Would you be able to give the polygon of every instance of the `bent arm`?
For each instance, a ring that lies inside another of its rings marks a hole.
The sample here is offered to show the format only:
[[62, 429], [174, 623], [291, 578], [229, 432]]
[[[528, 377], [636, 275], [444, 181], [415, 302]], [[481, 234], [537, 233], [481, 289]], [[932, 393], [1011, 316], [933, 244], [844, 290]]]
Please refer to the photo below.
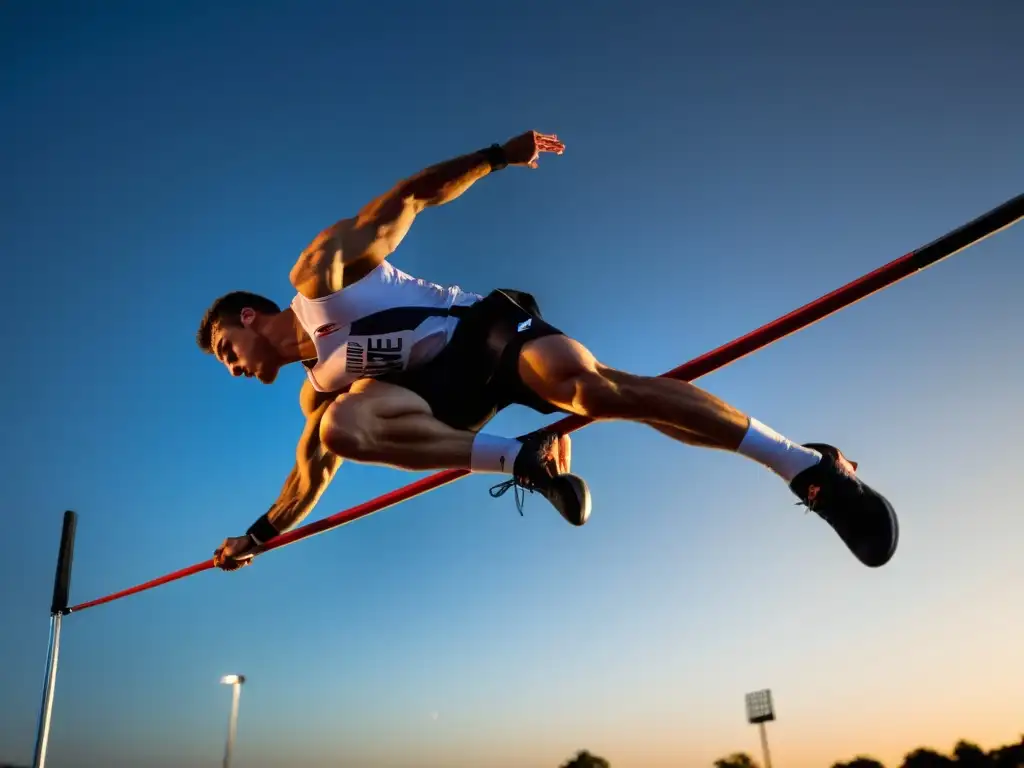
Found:
[[357, 259], [363, 256], [373, 257], [373, 250], [381, 251], [385, 257], [395, 250], [407, 232], [415, 217], [427, 207], [444, 205], [459, 197], [477, 181], [505, 165], [505, 154], [501, 147], [496, 146], [461, 156], [433, 165], [402, 181], [363, 208], [353, 222], [353, 231], [368, 237], [368, 253], [352, 255]]
[[388, 192], [372, 202], [360, 212], [360, 218], [365, 216], [376, 217], [396, 201], [404, 201], [419, 211], [427, 207], [444, 205], [460, 196], [474, 183], [490, 173], [507, 165], [504, 149], [496, 144], [488, 148], [431, 166], [401, 182]]
[[288, 476], [278, 498], [266, 513], [250, 527], [246, 534], [257, 544], [265, 544], [276, 536], [293, 528], [311, 512], [330, 483], [341, 463], [341, 459], [324, 448], [320, 440], [320, 422], [331, 401], [326, 400], [316, 403], [306, 414], [306, 423], [296, 449], [296, 464]]
[[[298, 287], [313, 276], [317, 286], [310, 289], [314, 294], [337, 291], [375, 267], [394, 252], [405, 237], [417, 215], [428, 207], [443, 205], [458, 198], [477, 181], [506, 165], [504, 150], [496, 144], [490, 148], [461, 156], [431, 166], [400, 182], [365, 206], [356, 217], [342, 220], [320, 233], [303, 254], [292, 274], [292, 282]], [[345, 268], [359, 264], [356, 268], [345, 276]]]

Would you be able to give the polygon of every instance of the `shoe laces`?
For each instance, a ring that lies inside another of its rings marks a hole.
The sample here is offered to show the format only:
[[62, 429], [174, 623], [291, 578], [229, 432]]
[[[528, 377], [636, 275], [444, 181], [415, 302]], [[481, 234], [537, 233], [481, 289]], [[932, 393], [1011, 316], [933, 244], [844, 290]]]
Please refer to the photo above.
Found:
[[[513, 475], [509, 479], [491, 487], [489, 492], [492, 498], [498, 498], [505, 494], [510, 488], [514, 489], [514, 495], [516, 506], [520, 516], [524, 516], [524, 508], [526, 492], [533, 493], [537, 490], [536, 482], [528, 477]], [[540, 457], [543, 463], [555, 462], [555, 448], [558, 440], [548, 440], [546, 444], [542, 445]]]
[[514, 495], [516, 506], [520, 516], [525, 516], [523, 511], [525, 500], [525, 492], [533, 493], [534, 489], [522, 483], [514, 477], [508, 480], [491, 487], [489, 493], [493, 498], [497, 498], [505, 494], [510, 488], [514, 488]]
[[801, 506], [805, 507], [805, 514], [813, 512], [827, 519], [827, 515], [817, 508], [817, 502], [821, 492], [821, 486], [812, 483], [808, 488], [806, 501], [802, 500], [796, 502], [794, 506]]

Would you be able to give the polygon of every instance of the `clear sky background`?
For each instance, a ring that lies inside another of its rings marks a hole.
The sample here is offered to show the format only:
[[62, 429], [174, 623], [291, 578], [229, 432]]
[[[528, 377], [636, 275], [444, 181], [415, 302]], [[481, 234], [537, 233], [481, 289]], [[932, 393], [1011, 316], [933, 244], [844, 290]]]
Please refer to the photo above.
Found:
[[[194, 346], [194, 330], [210, 299], [241, 287], [289, 301], [288, 268], [314, 234], [419, 168], [534, 128], [560, 135], [566, 155], [486, 179], [453, 205], [424, 213], [393, 260], [412, 274], [482, 292], [505, 285], [535, 292], [547, 315], [616, 367], [660, 373], [943, 234], [1024, 190], [1024, 6], [1017, 2], [843, 3], [317, 3], [112, 2], [5, 2], [0, 10], [0, 235], [5, 297], [0, 578], [0, 760], [29, 763], [44, 662], [49, 592], [63, 509], [81, 513], [72, 597], [86, 600], [207, 558], [224, 536], [240, 534], [278, 495], [301, 427], [296, 369], [270, 387], [233, 379]], [[55, 768], [218, 766], [231, 696], [218, 676], [245, 672], [237, 764], [257, 768], [303, 765], [355, 768], [552, 768], [583, 747], [608, 757], [616, 768], [699, 766], [736, 749], [759, 754], [756, 730], [744, 723], [743, 694], [771, 686], [781, 719], [770, 728], [775, 761], [790, 768], [816, 768], [864, 752], [893, 763], [921, 743], [945, 750], [962, 736], [990, 747], [1017, 739], [1024, 727], [1021, 423], [1024, 227], [1016, 228], [700, 382], [794, 439], [834, 441], [900, 511], [903, 545], [889, 567], [869, 571], [767, 471], [742, 458], [684, 448], [642, 428], [619, 424], [590, 427], [574, 439], [574, 466], [592, 485], [595, 513], [585, 529], [570, 529], [537, 497], [521, 519], [511, 498], [490, 499], [491, 478], [472, 478], [270, 556], [240, 574], [207, 573], [66, 620], [49, 764]], [[345, 465], [313, 516], [323, 516], [416, 479], [395, 470]], [[548, 420], [517, 408], [499, 416], [492, 431], [516, 434]]]

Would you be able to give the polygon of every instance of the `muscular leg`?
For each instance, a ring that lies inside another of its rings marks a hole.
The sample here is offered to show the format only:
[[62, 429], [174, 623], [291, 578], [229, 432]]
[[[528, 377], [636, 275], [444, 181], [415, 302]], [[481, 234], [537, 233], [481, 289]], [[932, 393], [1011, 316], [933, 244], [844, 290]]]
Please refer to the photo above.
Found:
[[793, 443], [711, 394], [688, 382], [632, 374], [603, 365], [580, 343], [564, 336], [552, 335], [533, 340], [524, 345], [519, 357], [519, 373], [525, 385], [547, 401], [573, 413], [597, 419], [629, 420], [648, 424], [674, 439], [691, 445], [739, 452], [764, 464], [788, 481], [820, 459], [820, 454]]
[[345, 458], [363, 463], [385, 465], [413, 471], [446, 468], [469, 468], [475, 433], [453, 429], [433, 417], [429, 404], [417, 394], [400, 386], [369, 380], [361, 380], [331, 405], [321, 423], [321, 439], [328, 449]]
[[549, 335], [530, 340], [521, 349], [518, 365], [521, 380], [540, 397], [561, 408], [590, 418], [630, 420], [645, 423], [682, 442], [733, 451], [756, 461], [778, 474], [801, 501], [830, 525], [859, 560], [872, 568], [888, 563], [897, 548], [899, 534], [898, 518], [887, 499], [855, 476], [856, 467], [833, 446], [817, 443], [805, 446], [797, 444], [692, 384], [673, 380], [635, 375], [601, 365], [583, 345], [563, 335]]
[[[413, 471], [440, 469], [471, 469], [475, 471], [512, 473], [518, 445], [516, 440], [454, 429], [435, 418], [428, 403], [417, 394], [401, 386], [367, 379], [357, 382], [347, 394], [342, 395], [330, 406], [321, 423], [321, 441], [334, 454], [355, 462], [388, 466]], [[564, 473], [569, 470], [570, 451], [569, 437], [560, 440], [555, 459]], [[505, 450], [509, 456], [502, 469], [486, 467], [486, 459]], [[484, 459], [480, 457], [480, 440], [487, 442]]]
[[749, 417], [713, 395], [687, 382], [632, 374], [614, 369], [599, 363], [590, 351], [577, 341], [563, 336], [546, 336], [527, 343], [520, 354], [519, 373], [524, 383], [545, 400], [573, 413], [592, 418], [638, 421], [663, 430], [666, 434], [684, 442], [731, 450], [738, 448], [749, 425]]
[[696, 433], [677, 427], [669, 426], [652, 421], [643, 421], [646, 425], [651, 427], [674, 440], [691, 446], [718, 449], [722, 449], [721, 445], [717, 444], [714, 440], [701, 436]]

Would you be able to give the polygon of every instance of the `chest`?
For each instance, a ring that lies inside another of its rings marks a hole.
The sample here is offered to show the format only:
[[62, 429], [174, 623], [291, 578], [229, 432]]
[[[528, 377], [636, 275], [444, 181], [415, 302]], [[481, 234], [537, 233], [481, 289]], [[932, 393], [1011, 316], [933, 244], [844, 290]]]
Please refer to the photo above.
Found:
[[317, 362], [310, 370], [319, 385], [334, 390], [344, 388], [360, 377], [377, 377], [403, 370], [409, 365], [417, 342], [416, 333], [413, 329], [387, 330], [361, 329], [352, 325], [341, 326], [335, 323], [327, 323], [314, 330], [313, 339], [317, 352]]

